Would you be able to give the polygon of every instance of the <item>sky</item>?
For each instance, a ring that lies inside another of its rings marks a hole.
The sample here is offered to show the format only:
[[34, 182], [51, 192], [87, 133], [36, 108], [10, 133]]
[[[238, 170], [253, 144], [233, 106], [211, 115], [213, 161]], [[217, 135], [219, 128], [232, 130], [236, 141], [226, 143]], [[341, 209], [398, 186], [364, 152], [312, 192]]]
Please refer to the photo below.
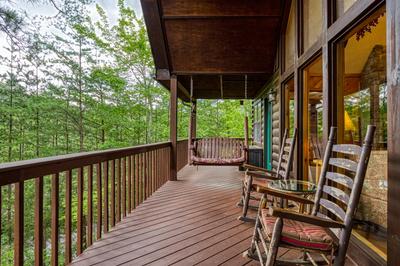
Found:
[[[28, 16], [32, 18], [36, 16], [46, 16], [50, 17], [55, 16], [58, 12], [56, 8], [52, 4], [46, 3], [51, 1], [45, 0], [37, 1], [37, 3], [33, 3], [28, 0], [9, 0], [11, 1], [6, 1], [6, 5], [14, 9], [19, 11], [26, 12]], [[118, 13], [117, 0], [95, 0], [88, 7], [89, 14], [92, 19], [92, 21], [96, 21], [99, 17], [96, 10], [96, 3], [103, 7], [106, 12], [108, 17], [111, 24], [115, 24], [118, 17]], [[137, 16], [142, 17], [142, 11], [141, 7], [140, 0], [125, 0], [126, 4], [131, 7], [135, 10]], [[8, 47], [7, 39], [5, 37], [6, 35], [2, 32], [0, 32], [0, 54], [5, 55], [6, 51], [4, 47]], [[8, 68], [6, 66], [0, 65], [0, 74], [5, 72]], [[46, 33], [52, 32], [52, 29], [44, 27], [41, 29], [48, 32]], [[42, 19], [42, 25], [46, 25], [46, 21]], [[4, 5], [4, 1], [0, 0], [0, 4]], [[55, 0], [55, 3], [62, 1], [60, 0]]]

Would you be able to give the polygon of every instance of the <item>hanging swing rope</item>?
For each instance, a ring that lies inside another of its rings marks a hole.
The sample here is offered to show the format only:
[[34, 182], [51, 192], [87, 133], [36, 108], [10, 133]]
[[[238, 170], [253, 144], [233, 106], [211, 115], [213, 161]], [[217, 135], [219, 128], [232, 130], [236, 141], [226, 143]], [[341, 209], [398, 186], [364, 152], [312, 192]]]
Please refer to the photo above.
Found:
[[220, 77], [220, 85], [221, 95], [221, 99], [225, 98], [223, 96], [223, 79], [221, 74]]

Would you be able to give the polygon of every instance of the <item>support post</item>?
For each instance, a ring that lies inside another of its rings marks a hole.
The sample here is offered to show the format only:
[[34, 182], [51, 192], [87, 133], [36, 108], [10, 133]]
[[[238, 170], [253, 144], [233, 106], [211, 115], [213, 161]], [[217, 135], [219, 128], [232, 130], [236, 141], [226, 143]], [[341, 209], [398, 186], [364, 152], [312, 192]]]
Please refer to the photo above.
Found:
[[191, 103], [191, 110], [189, 122], [188, 137], [188, 163], [191, 164], [191, 147], [193, 144], [193, 142], [192, 142], [196, 137], [196, 117], [197, 101], [195, 100], [194, 99]]
[[247, 164], [248, 162], [248, 155], [249, 157], [248, 150], [249, 146], [248, 133], [248, 118], [247, 114], [245, 115], [244, 128], [245, 134], [244, 138], [245, 154], [245, 158]]
[[170, 181], [176, 181], [177, 179], [177, 79], [176, 75], [172, 75], [170, 81], [170, 139], [172, 146], [171, 144], [170, 166]]

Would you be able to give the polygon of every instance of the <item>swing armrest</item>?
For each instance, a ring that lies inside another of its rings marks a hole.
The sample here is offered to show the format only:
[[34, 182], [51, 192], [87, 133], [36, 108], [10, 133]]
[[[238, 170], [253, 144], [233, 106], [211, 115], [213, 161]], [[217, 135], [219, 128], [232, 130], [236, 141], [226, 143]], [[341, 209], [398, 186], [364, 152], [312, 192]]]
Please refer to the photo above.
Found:
[[272, 175], [276, 175], [276, 173], [265, 168], [259, 167], [252, 165], [248, 164], [244, 164], [243, 167], [249, 170], [258, 171], [269, 173]]
[[343, 228], [345, 227], [344, 223], [325, 218], [307, 214], [304, 214], [292, 211], [285, 209], [273, 207], [269, 207], [269, 215], [272, 216], [281, 218], [294, 220], [305, 223], [319, 226], [327, 228]]
[[272, 180], [277, 180], [278, 178], [274, 175], [267, 173], [256, 171], [247, 171], [246, 174], [253, 177], [265, 179]]
[[281, 198], [297, 202], [303, 204], [313, 205], [315, 201], [293, 194], [286, 193], [278, 190], [267, 188], [269, 187], [265, 186], [258, 185], [257, 188], [257, 192], [263, 193], [263, 194]]

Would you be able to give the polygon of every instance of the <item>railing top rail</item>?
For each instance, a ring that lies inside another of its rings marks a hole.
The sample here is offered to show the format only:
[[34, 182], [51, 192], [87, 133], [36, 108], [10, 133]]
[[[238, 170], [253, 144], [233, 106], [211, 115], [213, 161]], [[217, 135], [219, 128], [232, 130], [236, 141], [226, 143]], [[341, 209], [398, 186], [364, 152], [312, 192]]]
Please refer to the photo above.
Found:
[[85, 166], [119, 158], [126, 156], [152, 151], [158, 149], [169, 147], [171, 146], [171, 141], [158, 143], [141, 145], [132, 147], [124, 148], [112, 149], [101, 151], [84, 152], [64, 155], [41, 158], [21, 161], [12, 162], [0, 164], [0, 186], [15, 183], [33, 178], [47, 175], [61, 172]]

